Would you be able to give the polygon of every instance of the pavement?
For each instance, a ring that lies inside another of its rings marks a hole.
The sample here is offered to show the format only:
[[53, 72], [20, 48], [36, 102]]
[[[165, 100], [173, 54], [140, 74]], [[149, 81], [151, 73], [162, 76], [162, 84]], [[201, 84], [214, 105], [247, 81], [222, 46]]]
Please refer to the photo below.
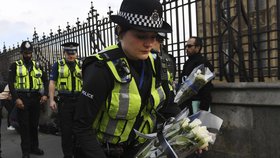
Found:
[[[21, 140], [20, 139], [20, 135], [16, 132], [18, 131], [11, 131], [7, 130], [7, 122], [6, 118], [2, 118], [1, 135], [1, 142], [2, 158], [21, 158], [22, 154], [20, 144]], [[62, 158], [63, 156], [61, 145], [61, 137], [59, 136], [54, 135], [50, 134], [46, 134], [39, 132], [39, 148], [43, 149], [45, 154], [41, 156], [34, 155], [30, 155], [31, 158]]]

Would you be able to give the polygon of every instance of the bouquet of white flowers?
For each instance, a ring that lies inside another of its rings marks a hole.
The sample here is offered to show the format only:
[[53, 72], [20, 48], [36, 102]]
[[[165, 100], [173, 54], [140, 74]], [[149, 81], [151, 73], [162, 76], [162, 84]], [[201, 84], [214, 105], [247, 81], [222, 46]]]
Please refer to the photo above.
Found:
[[204, 67], [204, 64], [202, 64], [193, 69], [193, 70], [189, 76], [184, 76], [182, 85], [180, 86], [179, 90], [178, 90], [174, 100], [175, 103], [180, 104], [193, 96], [198, 93], [198, 92], [204, 85], [215, 77], [215, 75], [214, 73], [210, 71], [208, 67]]
[[149, 139], [148, 141], [137, 154], [135, 157], [138, 158], [184, 158], [199, 149], [203, 149], [208, 147], [209, 143], [214, 143], [216, 137], [216, 133], [210, 132], [206, 129], [208, 128], [215, 129], [216, 132], [219, 131], [223, 121], [218, 117], [208, 112], [204, 111], [200, 111], [192, 116], [188, 117], [188, 110], [184, 109], [177, 117], [171, 119], [164, 124], [162, 131], [155, 133], [144, 135], [136, 131], [137, 135]]

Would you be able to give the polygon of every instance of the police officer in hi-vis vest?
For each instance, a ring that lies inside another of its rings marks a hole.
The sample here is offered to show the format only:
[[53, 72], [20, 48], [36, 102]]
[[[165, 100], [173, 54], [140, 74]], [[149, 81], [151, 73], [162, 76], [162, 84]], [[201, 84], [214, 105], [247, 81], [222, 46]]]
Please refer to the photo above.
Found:
[[181, 110], [176, 106], [164, 106], [165, 100], [169, 97], [170, 91], [165, 89], [161, 77], [167, 75], [160, 75], [161, 67], [158, 60], [152, 56], [151, 50], [156, 40], [157, 32], [163, 32], [167, 33], [172, 31], [171, 26], [162, 19], [162, 6], [158, 0], [123, 0], [119, 11], [117, 15], [111, 15], [110, 19], [114, 22], [118, 24], [116, 31], [118, 37], [119, 43], [108, 47], [98, 53], [86, 58], [83, 63], [83, 90], [78, 105], [76, 108], [74, 120], [74, 132], [81, 148], [81, 157], [86, 158], [123, 157], [133, 157], [146, 140], [135, 135], [134, 129], [145, 134], [155, 132], [156, 122], [159, 116], [163, 117], [169, 114], [169, 116], [175, 115]]
[[167, 35], [168, 34], [159, 32], [157, 35], [156, 40], [156, 41], [152, 50], [152, 53], [158, 53], [162, 61], [162, 64], [165, 69], [167, 69], [170, 75], [169, 77], [168, 75], [170, 81], [173, 82], [175, 80], [176, 72], [176, 59], [170, 54], [168, 54], [167, 50], [167, 46], [164, 45], [164, 40], [168, 40]]
[[[72, 128], [74, 110], [76, 105], [77, 100], [82, 88], [81, 71], [81, 61], [77, 60], [77, 48], [79, 44], [74, 42], [63, 43], [63, 50], [65, 58], [59, 60], [53, 65], [51, 74], [50, 75], [49, 91], [50, 103], [50, 108], [55, 111], [58, 108], [59, 123], [61, 131], [62, 147], [64, 155], [64, 158], [73, 158], [74, 142]], [[55, 102], [55, 89], [58, 93], [57, 99]]]
[[41, 105], [47, 101], [48, 87], [48, 83], [47, 77], [39, 63], [33, 60], [32, 61], [32, 56], [33, 48], [32, 43], [28, 41], [24, 41], [21, 45], [20, 50], [23, 58], [17, 61], [10, 66], [9, 73], [9, 86], [13, 101], [18, 110], [18, 120], [20, 132], [21, 140], [21, 147], [23, 155], [22, 158], [30, 158], [29, 154], [42, 155], [44, 154], [43, 150], [39, 148], [38, 135], [38, 127]]

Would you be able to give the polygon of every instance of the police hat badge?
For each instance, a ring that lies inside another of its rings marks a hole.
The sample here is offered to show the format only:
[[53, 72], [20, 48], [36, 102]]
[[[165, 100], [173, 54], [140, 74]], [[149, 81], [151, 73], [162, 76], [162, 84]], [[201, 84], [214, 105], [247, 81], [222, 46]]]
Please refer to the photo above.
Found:
[[23, 41], [20, 47], [20, 52], [23, 53], [32, 53], [33, 51], [33, 47], [30, 41]]
[[66, 52], [68, 54], [73, 54], [77, 53], [77, 46], [78, 48], [79, 44], [75, 42], [68, 42], [66, 43], [65, 43], [61, 45], [63, 48], [64, 52]]
[[121, 5], [120, 10], [117, 15], [112, 15], [110, 16], [110, 20], [122, 26], [135, 29], [144, 31], [159, 32], [163, 32], [168, 33], [172, 32], [172, 28], [171, 27], [168, 23], [163, 20], [163, 14], [162, 7], [161, 3], [157, 0], [123, 0], [122, 4]]

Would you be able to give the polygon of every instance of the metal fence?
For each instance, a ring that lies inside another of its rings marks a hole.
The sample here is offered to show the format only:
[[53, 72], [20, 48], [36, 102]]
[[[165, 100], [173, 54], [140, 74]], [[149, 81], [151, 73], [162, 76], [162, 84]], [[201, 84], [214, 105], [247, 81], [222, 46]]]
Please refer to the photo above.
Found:
[[[248, 0], [244, 1], [240, 0], [162, 0], [165, 20], [173, 27], [173, 34], [168, 34], [168, 38], [165, 42], [168, 49], [168, 53], [173, 55], [176, 59], [177, 67], [177, 77], [179, 76], [184, 63], [187, 59], [184, 49], [185, 42], [191, 36], [199, 36], [203, 38], [204, 44], [202, 52], [211, 62], [215, 66], [216, 81], [237, 82], [261, 82], [278, 81], [280, 78], [280, 57], [279, 53], [280, 43], [278, 39], [280, 35], [280, 2], [277, 0], [264, 0], [260, 1], [252, 0]], [[52, 64], [58, 59], [63, 57], [61, 44], [70, 41], [74, 41], [80, 43], [78, 55], [80, 58], [86, 57], [101, 50], [108, 45], [115, 44], [117, 40], [114, 33], [115, 24], [109, 21], [109, 15], [117, 13], [109, 9], [107, 17], [101, 19], [96, 9], [92, 4], [85, 23], [83, 23], [77, 18], [76, 26], [71, 27], [69, 23], [65, 29], [59, 28], [56, 32], [51, 31], [50, 35], [44, 35], [40, 38], [35, 30], [33, 36], [34, 52], [35, 58], [41, 62], [48, 73]], [[3, 52], [0, 52], [0, 62], [1, 66], [0, 71], [3, 76], [7, 73], [7, 67], [3, 66], [20, 58], [18, 45], [17, 48], [7, 50], [4, 46]]]

